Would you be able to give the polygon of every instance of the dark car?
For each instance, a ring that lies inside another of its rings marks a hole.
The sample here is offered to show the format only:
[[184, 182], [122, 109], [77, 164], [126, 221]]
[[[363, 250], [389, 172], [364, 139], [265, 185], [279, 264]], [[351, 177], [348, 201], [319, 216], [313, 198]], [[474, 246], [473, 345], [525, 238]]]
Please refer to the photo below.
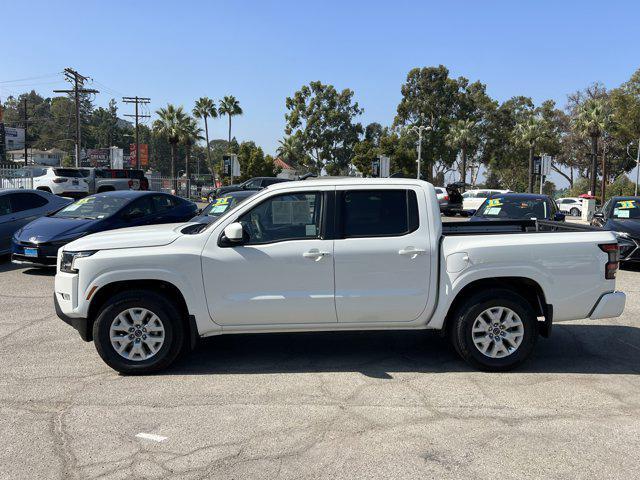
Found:
[[193, 218], [192, 221], [200, 223], [211, 223], [246, 199], [256, 194], [258, 191], [240, 191], [229, 193], [214, 200], [206, 207], [202, 211], [199, 215]]
[[12, 259], [15, 263], [23, 263], [35, 266], [55, 266], [58, 248], [80, 237], [93, 233], [120, 228], [156, 224], [186, 222], [196, 214], [198, 208], [194, 203], [166, 193], [124, 190], [103, 193], [89, 196], [75, 202], [46, 217], [42, 217], [28, 224], [16, 232], [13, 238]]
[[486, 199], [480, 207], [469, 220], [474, 221], [511, 220], [521, 220], [534, 219], [543, 220], [564, 221], [565, 217], [564, 213], [560, 212], [554, 200], [547, 195], [516, 193], [505, 193], [501, 194], [495, 194]]
[[594, 214], [591, 224], [616, 233], [620, 248], [620, 260], [625, 261], [632, 261], [636, 262], [640, 261], [640, 196], [616, 196], [607, 201], [601, 209]]
[[237, 191], [255, 191], [260, 190], [272, 184], [289, 181], [289, 179], [273, 177], [254, 177], [240, 184], [236, 184], [220, 187], [209, 194], [209, 200], [225, 195], [225, 194]]
[[63, 198], [41, 190], [29, 190], [18, 189], [14, 190], [4, 190], [0, 191], [0, 255], [5, 255], [11, 252], [11, 239], [15, 232], [28, 223], [40, 217], [56, 211], [72, 202], [71, 199]]

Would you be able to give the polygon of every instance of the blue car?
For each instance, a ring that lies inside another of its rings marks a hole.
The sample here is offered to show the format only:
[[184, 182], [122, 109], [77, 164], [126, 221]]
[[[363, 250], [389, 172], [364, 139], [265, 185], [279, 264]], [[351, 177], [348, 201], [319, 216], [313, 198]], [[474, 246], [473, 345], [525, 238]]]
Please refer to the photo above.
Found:
[[500, 220], [529, 220], [534, 218], [540, 220], [565, 221], [565, 215], [560, 211], [554, 200], [547, 195], [540, 194], [520, 193], [501, 193], [490, 195], [470, 219], [471, 222]]
[[34, 266], [56, 266], [57, 250], [64, 245], [83, 236], [94, 233], [121, 228], [155, 224], [186, 222], [197, 213], [197, 206], [191, 202], [172, 195], [158, 192], [125, 190], [101, 193], [89, 196], [75, 202], [48, 216], [37, 219], [16, 232], [13, 238], [12, 262]]
[[36, 190], [18, 189], [0, 190], [0, 255], [5, 255], [11, 252], [11, 239], [15, 232], [25, 225], [40, 217], [56, 211], [72, 202], [70, 199], [59, 197], [47, 192]]

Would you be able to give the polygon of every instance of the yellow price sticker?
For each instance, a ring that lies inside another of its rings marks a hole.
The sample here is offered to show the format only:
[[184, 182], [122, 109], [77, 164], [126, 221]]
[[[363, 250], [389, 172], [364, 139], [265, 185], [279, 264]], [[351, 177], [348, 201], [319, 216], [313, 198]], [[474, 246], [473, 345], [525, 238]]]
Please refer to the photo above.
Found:
[[499, 198], [497, 199], [489, 199], [488, 202], [487, 207], [496, 207], [501, 206], [503, 205], [501, 199]]
[[218, 198], [214, 204], [214, 206], [227, 205], [232, 197], [228, 196], [226, 197]]
[[633, 209], [637, 208], [636, 205], [635, 200], [626, 200], [624, 201], [620, 201], [619, 200], [617, 209]]

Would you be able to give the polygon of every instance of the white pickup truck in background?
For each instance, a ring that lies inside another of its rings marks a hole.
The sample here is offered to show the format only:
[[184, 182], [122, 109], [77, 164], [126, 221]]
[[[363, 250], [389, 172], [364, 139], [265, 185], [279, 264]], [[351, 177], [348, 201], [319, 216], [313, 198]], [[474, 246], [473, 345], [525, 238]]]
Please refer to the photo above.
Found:
[[101, 193], [109, 191], [124, 190], [140, 190], [140, 180], [138, 179], [121, 177], [122, 178], [114, 178], [111, 174], [109, 170], [105, 170], [98, 168], [89, 167], [85, 168], [81, 168], [80, 172], [88, 186], [89, 192], [90, 194]]
[[191, 223], [130, 228], [89, 235], [64, 246], [59, 252], [54, 298], [58, 316], [76, 328], [84, 340], [93, 342], [104, 361], [114, 369], [129, 374], [155, 372], [170, 365], [181, 351], [193, 345], [198, 337], [238, 333], [361, 330], [436, 329], [448, 335], [458, 353], [474, 367], [498, 372], [518, 365], [530, 355], [539, 335], [550, 335], [552, 322], [587, 318], [596, 319], [620, 316], [625, 306], [625, 294], [614, 289], [619, 249], [614, 234], [603, 231], [572, 231], [567, 227], [535, 221], [442, 224], [434, 187], [424, 181], [405, 179], [329, 179], [279, 183], [262, 190], [209, 225]]

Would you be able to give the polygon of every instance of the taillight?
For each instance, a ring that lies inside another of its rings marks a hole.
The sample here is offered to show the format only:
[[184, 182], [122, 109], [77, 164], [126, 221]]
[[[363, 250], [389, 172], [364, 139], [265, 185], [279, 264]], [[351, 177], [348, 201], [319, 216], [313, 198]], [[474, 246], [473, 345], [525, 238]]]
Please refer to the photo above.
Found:
[[608, 254], [608, 260], [605, 266], [605, 279], [615, 279], [616, 275], [619, 265], [619, 246], [616, 242], [612, 244], [600, 244], [599, 247], [600, 249]]
[[52, 181], [55, 183], [63, 183], [67, 181], [67, 179], [65, 178], [54, 178]]
[[445, 195], [444, 198], [445, 201], [449, 201], [449, 196], [447, 195]]
[[133, 184], [134, 184], [133, 180], [129, 180], [128, 183], [129, 189], [132, 189], [133, 188]]

